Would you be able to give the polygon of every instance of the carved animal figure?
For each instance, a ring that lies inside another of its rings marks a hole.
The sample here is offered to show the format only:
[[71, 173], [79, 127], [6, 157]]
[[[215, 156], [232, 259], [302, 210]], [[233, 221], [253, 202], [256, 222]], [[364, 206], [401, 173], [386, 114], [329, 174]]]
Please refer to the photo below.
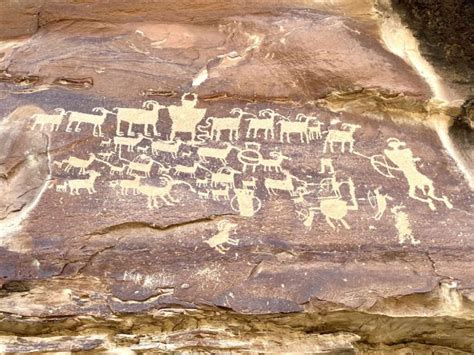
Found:
[[97, 153], [97, 155], [106, 161], [109, 161], [114, 154], [116, 154], [116, 153], [112, 151], [110, 152], [105, 152]]
[[210, 182], [209, 178], [205, 177], [206, 178], [197, 178], [196, 181], [196, 186], [199, 187], [204, 187], [208, 186]]
[[124, 173], [126, 168], [128, 168], [128, 165], [125, 164], [120, 167], [112, 165], [109, 165], [111, 174], [113, 175], [118, 174], [119, 176], [123, 176]]
[[289, 158], [282, 153], [277, 151], [275, 151], [270, 153], [270, 156], [275, 159], [267, 159], [261, 158], [259, 164], [264, 167], [264, 171], [269, 171], [282, 172], [282, 168], [281, 166], [283, 161], [285, 160], [289, 160]]
[[123, 145], [127, 147], [127, 151], [132, 152], [133, 152], [135, 147], [145, 138], [141, 133], [137, 133], [137, 137], [123, 137], [115, 136], [113, 139], [115, 150], [121, 153], [121, 149]]
[[193, 96], [193, 100], [185, 100], [185, 97], [190, 93], [186, 93], [182, 97], [180, 106], [168, 106], [169, 115], [171, 119], [172, 123], [170, 136], [168, 140], [174, 140], [177, 133], [185, 133], [191, 135], [191, 140], [194, 140], [196, 135], [196, 127], [198, 124], [205, 116], [207, 109], [199, 109], [195, 107], [197, 103], [197, 94], [190, 94]]
[[211, 126], [211, 131], [210, 138], [213, 140], [220, 141], [221, 135], [224, 131], [229, 131], [229, 140], [238, 140], [239, 136], [239, 129], [242, 117], [249, 114], [238, 108], [233, 108], [230, 112], [231, 116], [237, 113], [238, 117], [230, 117], [222, 118], [210, 117], [206, 119], [207, 127]]
[[60, 125], [62, 121], [66, 114], [65, 110], [61, 108], [57, 108], [54, 110], [57, 114], [35, 114], [31, 117], [35, 120], [31, 128], [33, 130], [38, 126], [40, 126], [40, 130], [43, 130], [45, 125], [50, 125], [50, 131], [58, 131]]
[[211, 158], [218, 159], [222, 164], [227, 165], [227, 158], [232, 149], [238, 149], [232, 145], [231, 144], [226, 142], [225, 145], [227, 146], [224, 148], [220, 148], [200, 147], [198, 148], [197, 153], [199, 158], [201, 162], [208, 163], [207, 158]]
[[137, 175], [134, 175], [134, 179], [132, 180], [128, 179], [124, 180], [113, 180], [109, 182], [109, 184], [112, 188], [119, 187], [120, 187], [121, 196], [122, 195], [128, 195], [128, 191], [131, 190], [134, 195], [138, 195], [138, 188], [140, 185], [141, 177]]
[[159, 151], [169, 153], [171, 154], [173, 158], [177, 158], [178, 151], [182, 144], [183, 144], [181, 140], [177, 139], [176, 141], [163, 141], [161, 140], [155, 141], [151, 144], [152, 154], [156, 155]]
[[254, 177], [253, 177], [249, 180], [243, 180], [242, 183], [244, 189], [256, 189], [256, 185], [257, 179]]
[[95, 154], [91, 153], [89, 155], [89, 159], [87, 160], [82, 159], [74, 157], [70, 157], [60, 162], [54, 162], [54, 164], [61, 168], [63, 164], [67, 164], [66, 165], [65, 171], [69, 173], [72, 168], [78, 168], [79, 170], [79, 174], [86, 174], [86, 170], [92, 163], [96, 158]]
[[230, 200], [229, 191], [229, 186], [225, 186], [225, 188], [223, 189], [216, 189], [218, 190], [212, 189], [211, 192], [213, 200], [218, 201], [222, 198], [224, 200]]
[[165, 182], [165, 186], [140, 185], [138, 188], [138, 192], [148, 197], [148, 208], [158, 208], [158, 199], [161, 199], [168, 207], [179, 201], [172, 198], [170, 194], [173, 186], [178, 184], [182, 184], [187, 185], [193, 192], [194, 190], [191, 185], [183, 181], [175, 180], [168, 175], [164, 175], [159, 179], [164, 182]]
[[107, 138], [107, 139], [102, 140], [100, 144], [100, 147], [110, 147], [112, 143], [112, 139], [111, 138]]
[[153, 165], [156, 162], [150, 159], [146, 163], [142, 162], [133, 161], [128, 164], [127, 170], [127, 174], [131, 175], [135, 173], [136, 172], [141, 172], [145, 174], [145, 177], [150, 177], [150, 173]]
[[285, 119], [285, 116], [278, 113], [271, 109], [266, 109], [259, 111], [259, 115], [265, 118], [257, 118], [254, 114], [253, 116], [255, 117], [244, 119], [249, 122], [248, 130], [247, 131], [246, 138], [250, 138], [252, 133], [252, 138], [256, 138], [260, 130], [264, 130], [264, 138], [268, 140], [268, 134], [270, 134], [272, 139], [274, 139], [274, 134], [275, 118], [279, 117], [280, 118]]
[[82, 189], [86, 189], [89, 194], [97, 193], [94, 187], [97, 177], [98, 177], [102, 175], [98, 172], [94, 171], [90, 171], [89, 174], [89, 178], [85, 179], [78, 179], [68, 180], [66, 183], [70, 190], [70, 194], [73, 195], [80, 195], [79, 191]]
[[97, 107], [92, 109], [93, 112], [98, 112], [101, 114], [97, 115], [78, 112], [72, 111], [65, 112], [69, 115], [68, 118], [68, 124], [66, 128], [66, 132], [72, 132], [72, 124], [76, 122], [75, 132], [79, 132], [81, 131], [80, 127], [81, 123], [87, 123], [93, 125], [93, 135], [102, 137], [103, 135], [101, 130], [101, 126], [105, 121], [107, 114], [111, 113], [113, 112], [109, 111], [102, 107]]
[[235, 182], [234, 184], [236, 174], [240, 174], [242, 173], [230, 167], [221, 167], [216, 173], [212, 173], [211, 178], [211, 183], [213, 187], [215, 187], [220, 184], [225, 185], [227, 185], [234, 189], [235, 185]]
[[206, 171], [210, 172], [210, 170], [206, 168], [196, 161], [192, 166], [181, 165], [179, 164], [170, 169], [174, 170], [174, 175], [188, 175], [193, 178], [195, 177], [198, 168], [200, 168]]
[[321, 128], [323, 124], [323, 123], [319, 121], [316, 118], [315, 123], [317, 125], [313, 126], [308, 126], [308, 133], [310, 140], [318, 140], [322, 138], [322, 133]]
[[340, 126], [344, 129], [342, 130], [329, 129], [324, 143], [323, 153], [326, 153], [328, 145], [332, 154], [334, 151], [333, 143], [341, 143], [341, 152], [344, 153], [345, 151], [345, 144], [348, 143], [349, 145], [349, 152], [353, 152], [354, 139], [353, 135], [356, 130], [362, 126], [359, 125], [344, 123]]
[[230, 247], [225, 247], [225, 244], [235, 245], [234, 246], [238, 245], [239, 241], [230, 237], [231, 233], [238, 225], [225, 220], [218, 223], [218, 233], [213, 236], [204, 242], [217, 251], [222, 254], [229, 250]]
[[67, 184], [65, 181], [63, 184], [59, 184], [55, 187], [57, 192], [67, 192]]
[[198, 191], [198, 197], [201, 198], [206, 199], [210, 199], [210, 191]]
[[296, 116], [296, 121], [291, 121], [286, 117], [278, 122], [277, 121], [277, 125], [280, 125], [280, 142], [284, 142], [285, 135], [287, 143], [291, 143], [290, 136], [292, 134], [299, 134], [301, 143], [309, 143], [308, 129], [310, 121], [316, 120], [316, 117], [309, 117], [301, 113]]
[[148, 146], [144, 147], [142, 147], [138, 146], [137, 149], [137, 151], [143, 153], [147, 153], [149, 151], [149, 147]]
[[123, 108], [117, 107], [112, 110], [116, 112], [117, 127], [116, 128], [116, 135], [119, 136], [123, 135], [120, 129], [120, 126], [123, 121], [129, 124], [127, 133], [129, 137], [130, 136], [134, 135], [132, 131], [134, 125], [144, 125], [144, 132], [145, 136], [149, 136], [148, 131], [149, 127], [153, 128], [152, 129], [153, 135], [158, 135], [156, 125], [158, 121], [159, 117], [159, 110], [165, 107], [160, 105], [157, 101], [152, 100], [148, 100], [143, 103], [143, 109], [129, 108]]
[[269, 194], [276, 194], [275, 190], [288, 191], [292, 197], [295, 193], [295, 187], [293, 183], [293, 180], [295, 177], [288, 173], [285, 173], [285, 179], [281, 180], [282, 179], [265, 178], [264, 183], [264, 185], [266, 189]]

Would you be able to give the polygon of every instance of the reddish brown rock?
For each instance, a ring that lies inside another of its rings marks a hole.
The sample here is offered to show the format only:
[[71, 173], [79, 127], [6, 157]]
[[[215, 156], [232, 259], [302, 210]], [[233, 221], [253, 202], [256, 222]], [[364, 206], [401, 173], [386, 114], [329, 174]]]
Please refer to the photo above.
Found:
[[77, 4], [44, 1], [41, 6], [42, 27], [29, 38], [5, 43], [1, 57], [0, 186], [0, 351], [226, 351], [370, 353], [377, 350], [472, 352], [472, 229], [472, 191], [469, 165], [465, 165], [445, 129], [454, 109], [432, 99], [432, 90], [412, 67], [386, 49], [377, 33], [376, 21], [346, 8], [350, 15], [343, 17], [338, 7], [316, 8], [285, 4], [269, 13], [261, 7], [238, 7], [235, 2], [173, 7], [173, 14], [151, 10], [165, 6], [156, 2], [139, 23], [144, 7], [119, 1], [111, 4], [108, 18], [101, 3]]

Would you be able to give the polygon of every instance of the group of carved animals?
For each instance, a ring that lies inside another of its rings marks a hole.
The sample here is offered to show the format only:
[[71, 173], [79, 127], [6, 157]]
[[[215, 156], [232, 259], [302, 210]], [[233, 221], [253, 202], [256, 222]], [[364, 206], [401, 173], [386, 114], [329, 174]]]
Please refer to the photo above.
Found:
[[[279, 142], [291, 143], [291, 136], [298, 136], [301, 143], [308, 143], [313, 140], [323, 139], [323, 134], [327, 134], [324, 144], [324, 153], [328, 148], [334, 153], [334, 143], [341, 143], [341, 152], [345, 152], [345, 143], [349, 144], [349, 152], [353, 151], [354, 131], [361, 126], [346, 123], [341, 125], [342, 129], [329, 129], [323, 132], [322, 127], [323, 123], [316, 117], [308, 116], [301, 113], [293, 120], [271, 109], [260, 110], [257, 115], [245, 111], [240, 108], [234, 108], [230, 111], [231, 117], [209, 117], [204, 119], [207, 109], [196, 108], [197, 96], [192, 93], [192, 101], [185, 98], [190, 94], [184, 94], [181, 100], [181, 105], [165, 106], [154, 100], [148, 100], [143, 103], [142, 108], [131, 108], [115, 107], [110, 111], [101, 106], [92, 109], [93, 114], [65, 110], [61, 108], [55, 109], [55, 114], [36, 114], [32, 116], [34, 122], [31, 129], [38, 127], [43, 130], [46, 125], [50, 126], [51, 131], [57, 131], [64, 117], [68, 120], [66, 131], [71, 132], [75, 123], [74, 132], [81, 132], [80, 124], [92, 124], [94, 136], [103, 136], [101, 128], [108, 114], [115, 115], [116, 121], [116, 128], [113, 143], [117, 151], [124, 146], [130, 151], [142, 140], [150, 136], [158, 136], [157, 126], [160, 115], [159, 110], [168, 110], [169, 116], [172, 122], [168, 141], [159, 140], [153, 143], [151, 148], [154, 154], [161, 152], [167, 152], [176, 157], [177, 151], [181, 145], [181, 141], [174, 142], [176, 136], [185, 134], [190, 137], [192, 142], [196, 138], [202, 142], [206, 139], [218, 141], [222, 139], [223, 133], [228, 132], [229, 141], [235, 141], [239, 139], [239, 130], [243, 120], [249, 123], [245, 138], [256, 138], [261, 131], [265, 139], [275, 138], [275, 129], [279, 127]], [[123, 137], [122, 126], [128, 124], [127, 137]], [[143, 126], [143, 132], [135, 133], [134, 126]], [[205, 124], [199, 125], [204, 120]]]

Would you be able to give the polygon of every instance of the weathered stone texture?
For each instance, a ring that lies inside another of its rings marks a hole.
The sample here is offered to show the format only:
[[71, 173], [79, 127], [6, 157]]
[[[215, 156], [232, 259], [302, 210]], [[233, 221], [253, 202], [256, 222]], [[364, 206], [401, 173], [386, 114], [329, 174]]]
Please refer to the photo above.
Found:
[[473, 291], [472, 131], [469, 127], [470, 104], [465, 92], [448, 80], [452, 95], [466, 100], [465, 104], [440, 100], [431, 80], [421, 75], [419, 66], [398, 56], [384, 36], [384, 21], [393, 14], [387, 2], [355, 1], [316, 2], [300, 1], [197, 1], [189, 2], [147, 1], [46, 1], [5, 1], [1, 8], [0, 89], [0, 352], [52, 351], [157, 351], [342, 353], [469, 353], [474, 352]]

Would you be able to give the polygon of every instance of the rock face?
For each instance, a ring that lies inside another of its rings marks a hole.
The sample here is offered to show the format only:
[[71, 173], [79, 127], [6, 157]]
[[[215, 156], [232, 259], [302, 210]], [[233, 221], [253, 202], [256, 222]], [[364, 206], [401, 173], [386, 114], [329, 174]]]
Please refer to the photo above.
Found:
[[0, 350], [7, 352], [38, 351], [151, 351], [367, 353], [414, 352], [469, 353], [474, 352], [472, 164], [471, 131], [468, 125], [453, 124], [454, 118], [469, 116], [466, 91], [448, 84], [452, 103], [438, 96], [427, 63], [400, 56], [387, 30], [398, 16], [388, 3], [338, 1], [319, 4], [303, 1], [160, 2], [10, 1], [3, 8], [3, 41], [0, 45], [0, 115]]

